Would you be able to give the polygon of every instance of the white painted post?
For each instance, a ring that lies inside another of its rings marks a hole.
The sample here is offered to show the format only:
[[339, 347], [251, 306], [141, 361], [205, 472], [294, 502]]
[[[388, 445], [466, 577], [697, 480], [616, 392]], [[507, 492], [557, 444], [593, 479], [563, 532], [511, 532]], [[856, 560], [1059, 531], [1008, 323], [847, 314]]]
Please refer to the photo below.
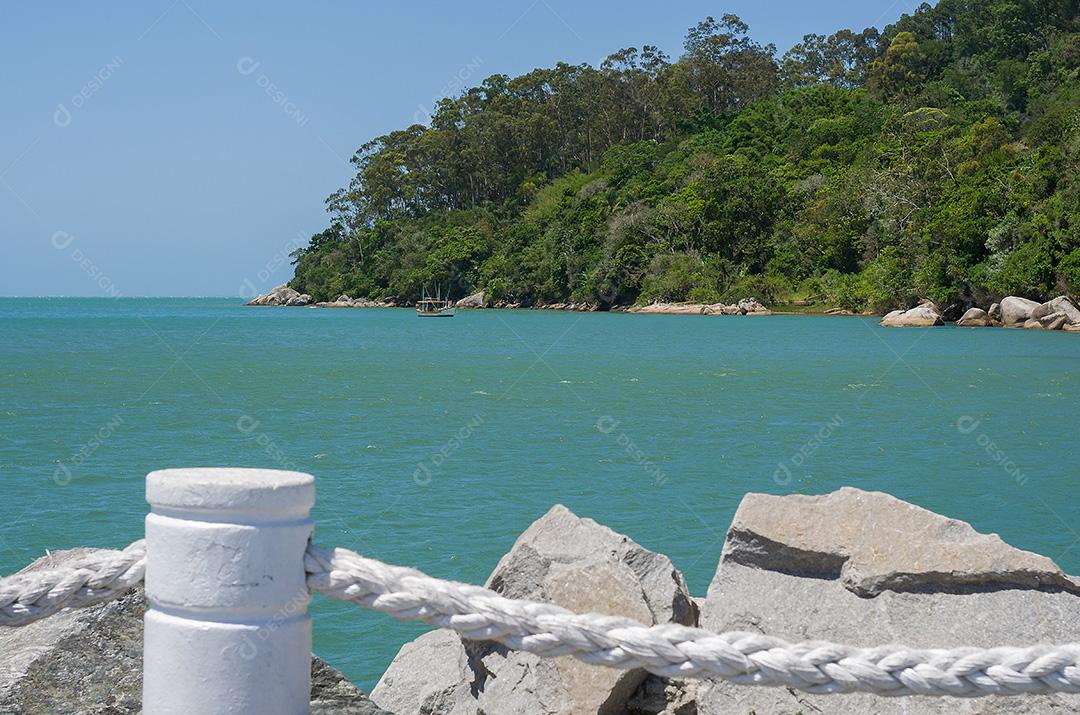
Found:
[[311, 627], [303, 557], [313, 527], [308, 514], [314, 502], [314, 477], [304, 473], [273, 470], [197, 468], [156, 471], [147, 475], [146, 496], [152, 510], [146, 519], [146, 591], [150, 607], [144, 618], [144, 715], [217, 714], [297, 715], [309, 712], [310, 688]]

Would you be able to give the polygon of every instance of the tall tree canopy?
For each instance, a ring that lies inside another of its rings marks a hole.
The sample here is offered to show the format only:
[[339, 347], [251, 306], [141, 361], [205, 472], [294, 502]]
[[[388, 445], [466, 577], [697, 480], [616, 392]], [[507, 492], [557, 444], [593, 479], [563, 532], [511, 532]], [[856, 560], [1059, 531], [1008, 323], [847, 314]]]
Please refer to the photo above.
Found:
[[674, 61], [653, 45], [615, 51], [598, 66], [561, 64], [517, 77], [494, 75], [458, 96], [441, 100], [427, 125], [415, 125], [375, 138], [356, 151], [353, 181], [326, 199], [330, 225], [298, 253], [294, 286], [323, 300], [344, 293], [414, 301], [425, 283], [449, 283], [455, 296], [482, 289], [498, 300], [527, 304], [574, 301], [606, 306], [651, 300], [718, 300], [754, 293], [764, 300], [814, 299], [855, 309], [885, 309], [928, 297], [944, 302], [1020, 293], [1036, 298], [1080, 289], [1080, 36], [1078, 0], [943, 0], [935, 6], [924, 4], [886, 28], [807, 36], [777, 60], [775, 47], [753, 41], [748, 26], [733, 14], [707, 18], [688, 30], [682, 54]]

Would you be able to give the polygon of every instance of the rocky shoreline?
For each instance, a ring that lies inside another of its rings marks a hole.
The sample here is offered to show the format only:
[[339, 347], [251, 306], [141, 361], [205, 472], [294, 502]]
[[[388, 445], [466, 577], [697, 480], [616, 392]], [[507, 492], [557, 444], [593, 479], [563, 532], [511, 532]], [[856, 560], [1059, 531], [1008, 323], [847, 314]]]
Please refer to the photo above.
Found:
[[[1043, 303], [1016, 296], [1009, 296], [985, 309], [969, 305], [955, 322], [958, 327], [1012, 327], [1033, 330], [1062, 330], [1068, 332], [1080, 332], [1080, 309], [1065, 295]], [[882, 318], [881, 325], [887, 327], [928, 327], [944, 325], [946, 321], [944, 312], [930, 301], [910, 309], [892, 311]]]
[[[374, 301], [342, 294], [333, 301], [316, 303], [310, 295], [300, 293], [284, 284], [249, 301], [246, 306], [287, 307], [362, 308], [380, 308], [409, 307], [409, 304], [399, 304], [393, 301]], [[658, 303], [641, 306], [614, 306], [609, 311], [645, 314], [753, 315], [770, 315], [770, 311], [755, 298], [749, 297], [730, 305], [721, 303], [710, 304]], [[592, 312], [600, 311], [600, 305], [593, 303], [559, 303], [526, 305], [504, 301], [489, 302], [482, 291], [455, 301], [455, 307], [473, 309], [489, 308], [500, 309], [529, 309]]]
[[[718, 631], [753, 631], [797, 641], [815, 639], [865, 646], [901, 643], [919, 648], [1080, 642], [1080, 583], [1044, 556], [1014, 548], [995, 535], [978, 533], [967, 523], [942, 516], [882, 493], [846, 488], [821, 496], [747, 494], [727, 531], [715, 575], [704, 598], [694, 597], [671, 560], [596, 522], [557, 505], [530, 526], [497, 565], [485, 585], [506, 596], [554, 603], [574, 610], [630, 617], [649, 624], [676, 623]], [[887, 698], [864, 694], [811, 695], [784, 688], [739, 686], [713, 680], [680, 680], [589, 665], [569, 657], [545, 659], [488, 642], [466, 641], [450, 631], [431, 631], [404, 645], [368, 698], [328, 665], [313, 657], [312, 713], [352, 715], [464, 715], [508, 713], [627, 715], [682, 715], [834, 713], [912, 714], [937, 713], [983, 714], [1069, 712], [1080, 710], [1080, 694], [968, 699], [915, 697]], [[0, 681], [0, 713], [139, 713], [143, 594], [136, 590], [119, 601], [59, 615], [0, 635], [8, 669]], [[86, 550], [54, 553], [28, 568], [53, 566]]]
[[[882, 317], [880, 324], [884, 327], [931, 327], [953, 322], [960, 327], [1018, 327], [1029, 329], [1080, 332], [1080, 309], [1065, 295], [1043, 303], [1011, 295], [985, 309], [970, 305], [955, 304], [942, 309], [929, 300], [908, 310], [895, 310]], [[610, 307], [607, 311], [647, 315], [694, 315], [719, 316], [750, 315], [761, 316], [781, 314], [796, 315], [861, 315], [839, 308], [831, 308], [818, 311], [789, 312], [771, 310], [752, 296], [732, 304], [678, 303], [660, 302], [644, 305]], [[346, 308], [389, 308], [410, 306], [392, 301], [375, 301], [342, 295], [330, 302], [314, 302], [310, 295], [300, 293], [284, 284], [247, 302], [247, 306]], [[525, 305], [503, 301], [490, 302], [482, 291], [456, 301], [455, 307], [470, 309], [522, 309], [600, 312], [600, 306], [593, 303], [560, 303]]]

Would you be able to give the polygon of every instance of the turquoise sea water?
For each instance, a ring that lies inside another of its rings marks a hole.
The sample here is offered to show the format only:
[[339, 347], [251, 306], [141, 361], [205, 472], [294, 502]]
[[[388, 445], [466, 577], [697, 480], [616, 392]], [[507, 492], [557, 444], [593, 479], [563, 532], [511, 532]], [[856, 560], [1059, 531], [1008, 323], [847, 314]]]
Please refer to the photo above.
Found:
[[[181, 466], [251, 466], [296, 468], [317, 475], [316, 540], [458, 580], [480, 583], [529, 523], [559, 501], [671, 557], [697, 595], [703, 595], [715, 568], [726, 528], [745, 491], [822, 493], [847, 485], [880, 490], [957, 518], [1057, 560], [1068, 572], [1080, 572], [1080, 468], [1077, 461], [1080, 335], [1001, 330], [881, 329], [874, 319], [831, 317], [712, 318], [519, 311], [464, 311], [452, 320], [419, 320], [408, 310], [339, 310], [247, 308], [225, 299], [0, 299], [0, 464], [5, 496], [0, 502], [0, 570], [8, 574], [49, 548], [125, 545], [142, 534], [144, 475], [152, 469]], [[319, 598], [314, 602], [316, 652], [369, 689], [403, 642], [423, 629]]]

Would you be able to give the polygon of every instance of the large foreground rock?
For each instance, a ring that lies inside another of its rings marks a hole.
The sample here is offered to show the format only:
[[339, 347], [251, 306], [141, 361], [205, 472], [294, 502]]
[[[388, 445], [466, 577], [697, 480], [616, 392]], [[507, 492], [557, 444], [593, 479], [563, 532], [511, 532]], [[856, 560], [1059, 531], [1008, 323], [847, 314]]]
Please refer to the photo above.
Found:
[[[464, 642], [449, 632], [431, 632], [403, 647], [371, 695], [376, 704], [399, 715], [446, 713], [524, 713], [544, 715], [588, 713], [625, 714], [629, 701], [647, 678], [643, 671], [621, 671], [585, 664], [570, 657], [543, 659], [523, 652], [511, 652], [491, 642]], [[578, 517], [564, 507], [556, 506], [526, 530], [492, 573], [486, 586], [508, 597], [552, 602], [576, 611], [627, 616], [646, 623], [675, 622], [689, 625], [696, 623], [696, 610], [682, 577], [667, 557], [648, 551], [628, 538], [590, 520]]]
[[[729, 532], [718, 570], [701, 611], [702, 626], [714, 631], [743, 630], [762, 632], [791, 640], [826, 640], [866, 647], [897, 642], [919, 648], [1077, 642], [1080, 638], [1080, 598], [1076, 582], [1045, 557], [1011, 547], [996, 536], [980, 534], [968, 524], [929, 512], [884, 494], [843, 489], [830, 495], [774, 497], [752, 493], [743, 499]], [[697, 703], [699, 715], [827, 713], [921, 714], [926, 713], [996, 714], [1080, 711], [1080, 696], [1032, 696], [974, 699], [908, 697], [892, 699], [869, 695], [815, 696], [780, 688], [754, 688], [707, 680], [699, 686]]]
[[1032, 311], [1041, 305], [1035, 301], [1019, 297], [1010, 296], [1003, 299], [1000, 304], [1001, 321], [1003, 325], [1008, 326], [1021, 325], [1031, 318]]
[[[143, 590], [135, 589], [118, 600], [84, 609], [63, 611], [40, 621], [19, 628], [0, 628], [0, 650], [3, 666], [0, 670], [0, 713], [18, 713], [22, 715], [134, 715], [141, 712], [143, 617], [146, 606]], [[312, 711], [314, 715], [387, 715], [335, 670], [319, 659], [312, 657]], [[89, 548], [55, 552], [34, 562], [23, 571], [56, 567], [93, 551]]]
[[899, 310], [891, 312], [883, 317], [880, 324], [885, 327], [926, 327], [943, 325], [944, 322], [940, 313], [931, 303], [925, 303], [914, 308], [904, 311]]

